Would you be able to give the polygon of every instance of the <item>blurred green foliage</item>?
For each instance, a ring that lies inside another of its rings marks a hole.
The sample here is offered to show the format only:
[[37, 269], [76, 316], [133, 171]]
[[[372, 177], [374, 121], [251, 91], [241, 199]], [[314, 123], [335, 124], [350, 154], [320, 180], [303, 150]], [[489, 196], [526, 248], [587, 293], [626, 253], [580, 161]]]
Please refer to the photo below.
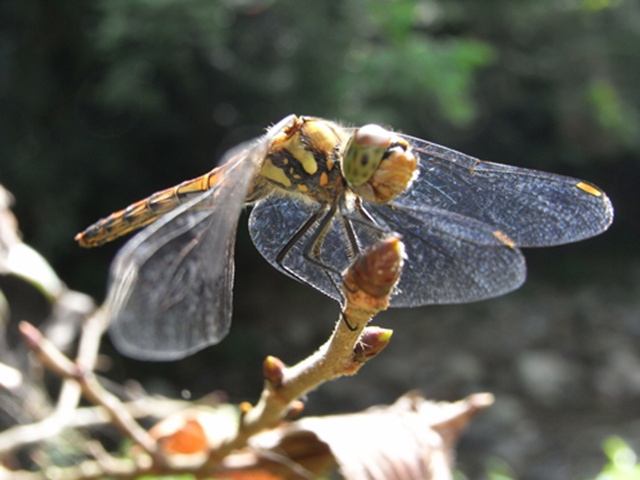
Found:
[[[634, 451], [622, 438], [616, 436], [612, 436], [605, 439], [603, 443], [603, 451], [607, 458], [607, 462], [603, 467], [601, 471], [593, 480], [637, 480], [640, 476], [640, 464]], [[487, 460], [485, 468], [485, 477], [489, 480], [516, 480], [516, 476], [511, 467], [503, 460], [496, 457], [492, 457]], [[467, 480], [467, 476], [460, 471], [456, 471], [455, 476], [456, 480]]]
[[604, 466], [602, 470], [594, 480], [634, 480], [640, 478], [640, 465], [636, 454], [626, 442], [619, 437], [613, 436], [606, 439], [603, 445], [603, 449], [608, 459], [608, 463]]
[[[338, 119], [353, 123], [377, 122], [493, 160], [560, 171], [579, 165], [596, 169], [639, 154], [640, 57], [640, 4], [630, 0], [543, 0], [470, 2], [463, 0], [359, 0], [312, 2], [289, 0], [60, 0], [5, 0], [0, 9], [0, 181], [17, 195], [17, 212], [28, 241], [53, 262], [55, 268], [73, 284], [81, 281], [93, 293], [102, 289], [95, 276], [74, 267], [87, 261], [71, 241], [74, 233], [100, 217], [154, 191], [209, 170], [227, 147], [260, 133], [269, 124], [292, 112]], [[105, 267], [113, 249], [92, 256], [89, 271]]]

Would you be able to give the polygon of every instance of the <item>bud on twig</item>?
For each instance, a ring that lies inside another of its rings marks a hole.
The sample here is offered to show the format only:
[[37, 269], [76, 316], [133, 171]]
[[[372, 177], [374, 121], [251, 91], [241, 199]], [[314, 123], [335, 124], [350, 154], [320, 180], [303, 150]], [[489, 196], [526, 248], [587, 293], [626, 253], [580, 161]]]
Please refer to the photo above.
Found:
[[270, 355], [265, 358], [263, 365], [263, 374], [265, 378], [272, 386], [276, 387], [280, 385], [284, 376], [284, 371], [286, 367], [284, 363], [278, 358]]
[[363, 362], [377, 355], [389, 344], [393, 331], [389, 329], [385, 329], [378, 327], [373, 326], [365, 328], [358, 343], [354, 349], [354, 355], [356, 359]]
[[392, 236], [371, 246], [360, 256], [355, 261], [344, 274], [344, 289], [347, 300], [357, 304], [362, 302], [359, 296], [364, 295], [376, 300], [383, 299], [389, 296], [393, 288], [399, 279], [405, 255], [403, 245], [398, 237]]

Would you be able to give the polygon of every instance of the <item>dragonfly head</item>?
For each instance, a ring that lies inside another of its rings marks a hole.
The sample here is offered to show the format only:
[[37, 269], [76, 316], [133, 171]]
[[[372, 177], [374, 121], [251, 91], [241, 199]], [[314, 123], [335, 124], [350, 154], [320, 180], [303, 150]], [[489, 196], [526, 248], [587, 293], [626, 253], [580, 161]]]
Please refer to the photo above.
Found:
[[352, 190], [366, 200], [376, 203], [387, 203], [406, 190], [417, 175], [417, 161], [408, 142], [398, 135], [378, 125], [370, 124], [355, 130], [346, 145], [342, 161], [342, 170], [344, 178]]

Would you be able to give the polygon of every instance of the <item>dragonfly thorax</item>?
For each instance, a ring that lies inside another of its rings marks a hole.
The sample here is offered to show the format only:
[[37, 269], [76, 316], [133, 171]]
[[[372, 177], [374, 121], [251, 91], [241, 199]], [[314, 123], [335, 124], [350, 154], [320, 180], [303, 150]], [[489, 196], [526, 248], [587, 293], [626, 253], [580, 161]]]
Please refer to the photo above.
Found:
[[341, 152], [346, 140], [345, 131], [331, 122], [310, 117], [297, 117], [291, 126], [278, 137], [274, 138], [261, 168], [260, 176], [272, 188], [303, 196], [320, 203], [333, 203], [345, 190], [345, 184], [340, 168]]

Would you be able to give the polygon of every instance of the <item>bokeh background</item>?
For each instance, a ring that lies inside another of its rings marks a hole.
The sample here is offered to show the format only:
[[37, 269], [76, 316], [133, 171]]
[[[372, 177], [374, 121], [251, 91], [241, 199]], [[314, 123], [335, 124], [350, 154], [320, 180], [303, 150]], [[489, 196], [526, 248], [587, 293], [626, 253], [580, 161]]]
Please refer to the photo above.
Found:
[[[94, 250], [81, 250], [72, 236], [101, 217], [151, 193], [209, 171], [227, 148], [262, 133], [264, 128], [289, 113], [319, 116], [355, 124], [376, 122], [490, 160], [573, 175], [594, 182], [609, 194], [617, 211], [614, 226], [604, 235], [578, 244], [528, 252], [529, 280], [522, 289], [505, 297], [466, 306], [443, 306], [385, 312], [375, 322], [396, 332], [390, 347], [355, 378], [335, 381], [309, 396], [308, 413], [336, 413], [388, 402], [416, 387], [433, 399], [454, 400], [472, 392], [489, 391], [497, 395], [497, 405], [477, 419], [461, 443], [458, 465], [470, 478], [484, 478], [487, 462], [500, 461], [518, 480], [592, 479], [605, 461], [600, 444], [610, 434], [620, 435], [640, 452], [640, 220], [640, 3], [632, 0], [395, 0], [300, 1], [294, 0], [3, 0], [0, 4], [0, 183], [14, 194], [16, 213], [25, 241], [42, 253], [69, 287], [91, 294], [99, 301], [104, 297], [109, 263], [122, 241]], [[313, 351], [328, 335], [339, 312], [336, 304], [271, 269], [252, 246], [242, 219], [238, 240], [234, 322], [230, 336], [220, 345], [171, 365], [136, 362], [118, 356], [106, 340], [104, 350], [114, 361], [104, 375], [118, 382], [134, 377], [150, 391], [177, 396], [188, 390], [195, 397], [219, 389], [233, 401], [254, 400], [261, 388], [260, 363], [267, 353], [292, 363]]]

